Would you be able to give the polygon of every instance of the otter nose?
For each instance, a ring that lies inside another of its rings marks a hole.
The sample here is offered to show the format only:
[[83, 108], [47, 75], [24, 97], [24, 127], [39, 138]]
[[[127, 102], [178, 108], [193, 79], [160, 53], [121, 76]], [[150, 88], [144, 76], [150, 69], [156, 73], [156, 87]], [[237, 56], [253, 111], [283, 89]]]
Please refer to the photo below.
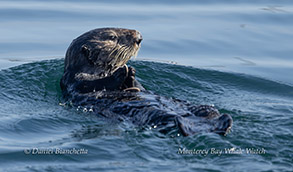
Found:
[[137, 45], [139, 45], [143, 39], [141, 34], [137, 31], [136, 33], [136, 37], [135, 42], [136, 40]]

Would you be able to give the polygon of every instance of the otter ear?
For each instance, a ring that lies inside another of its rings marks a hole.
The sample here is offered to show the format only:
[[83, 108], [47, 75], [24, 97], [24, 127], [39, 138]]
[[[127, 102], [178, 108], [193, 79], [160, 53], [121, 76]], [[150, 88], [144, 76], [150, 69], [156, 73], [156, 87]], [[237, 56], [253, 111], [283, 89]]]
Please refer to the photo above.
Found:
[[90, 53], [90, 51], [89, 47], [85, 44], [83, 46], [82, 44], [81, 51], [85, 57], [88, 57]]

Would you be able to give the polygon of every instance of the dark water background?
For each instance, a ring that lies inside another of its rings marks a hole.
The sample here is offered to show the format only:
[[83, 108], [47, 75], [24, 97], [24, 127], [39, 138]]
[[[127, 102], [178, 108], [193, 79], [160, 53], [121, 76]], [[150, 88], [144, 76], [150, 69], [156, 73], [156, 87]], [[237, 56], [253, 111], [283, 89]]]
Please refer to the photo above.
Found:
[[[293, 167], [293, 78], [293, 6], [292, 1], [263, 1], [144, 1], [88, 1], [0, 1], [0, 86], [0, 171], [137, 171], [292, 171]], [[108, 26], [139, 29], [143, 36], [142, 47], [136, 60], [129, 62], [136, 68], [139, 81], [148, 89], [159, 95], [187, 100], [196, 104], [213, 104], [223, 113], [230, 113], [234, 120], [233, 131], [226, 138], [209, 132], [190, 137], [173, 137], [162, 135], [154, 129], [138, 131], [136, 127], [126, 123], [113, 123], [89, 112], [62, 105], [59, 81], [63, 71], [63, 59], [65, 51], [72, 40], [83, 32], [96, 28]], [[209, 152], [209, 155], [186, 155], [178, 154], [179, 148], [189, 150], [215, 149], [220, 150], [227, 148], [244, 149], [248, 148], [265, 150], [265, 154], [218, 154]], [[25, 154], [24, 150], [35, 149], [86, 149], [88, 153], [82, 155], [58, 154], [45, 154], [39, 155]]]

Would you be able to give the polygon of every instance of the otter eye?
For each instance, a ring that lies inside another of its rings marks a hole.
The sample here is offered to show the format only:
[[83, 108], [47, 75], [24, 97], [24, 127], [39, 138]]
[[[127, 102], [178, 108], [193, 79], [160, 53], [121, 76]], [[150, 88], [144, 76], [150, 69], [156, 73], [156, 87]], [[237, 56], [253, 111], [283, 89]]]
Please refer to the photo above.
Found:
[[113, 35], [109, 35], [108, 38], [110, 40], [116, 40], [117, 38], [117, 36]]

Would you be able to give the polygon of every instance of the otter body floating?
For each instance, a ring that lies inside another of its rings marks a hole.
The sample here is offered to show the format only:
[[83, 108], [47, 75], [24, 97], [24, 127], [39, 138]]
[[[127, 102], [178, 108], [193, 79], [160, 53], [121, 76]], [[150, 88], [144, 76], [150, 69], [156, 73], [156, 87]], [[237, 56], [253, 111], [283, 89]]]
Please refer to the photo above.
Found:
[[129, 120], [133, 123], [139, 126], [150, 126], [156, 128], [161, 132], [166, 133], [176, 131], [185, 136], [192, 135], [201, 132], [214, 132], [225, 136], [230, 130], [232, 126], [232, 119], [230, 115], [226, 114], [221, 115], [218, 110], [211, 106], [205, 105], [195, 106], [185, 101], [168, 99], [145, 90], [135, 78], [135, 69], [126, 65], [127, 61], [133, 56], [136, 56], [141, 45], [142, 37], [140, 33], [135, 30], [116, 28], [100, 28], [87, 32], [73, 40], [66, 53], [64, 68], [64, 73], [62, 78], [60, 84], [64, 97], [69, 100], [75, 105], [81, 105], [87, 107], [91, 107], [95, 113], [102, 115], [108, 118], [120, 120]]

